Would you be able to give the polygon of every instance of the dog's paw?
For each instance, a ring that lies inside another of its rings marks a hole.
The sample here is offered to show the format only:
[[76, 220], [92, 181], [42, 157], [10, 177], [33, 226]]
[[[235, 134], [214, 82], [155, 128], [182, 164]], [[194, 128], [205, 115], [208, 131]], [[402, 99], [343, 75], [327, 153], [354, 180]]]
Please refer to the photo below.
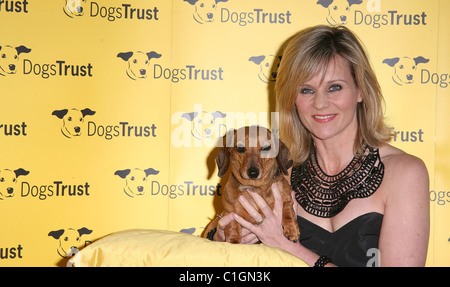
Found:
[[284, 226], [284, 228], [283, 232], [286, 238], [291, 241], [296, 242], [298, 242], [300, 234], [300, 232], [298, 226], [299, 225], [293, 224], [292, 225], [286, 226]]

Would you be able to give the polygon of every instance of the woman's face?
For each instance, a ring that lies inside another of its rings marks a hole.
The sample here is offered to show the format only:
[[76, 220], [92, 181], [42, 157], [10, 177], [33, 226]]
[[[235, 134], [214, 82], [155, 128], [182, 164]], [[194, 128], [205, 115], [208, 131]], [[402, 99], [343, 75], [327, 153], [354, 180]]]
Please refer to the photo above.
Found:
[[315, 139], [323, 140], [336, 139], [340, 139], [353, 140], [356, 134], [357, 128], [357, 120], [356, 113], [357, 103], [363, 100], [351, 74], [348, 62], [340, 56], [336, 56], [330, 62], [325, 74], [320, 73], [306, 82], [298, 88], [297, 97], [295, 102], [300, 119], [303, 124]]

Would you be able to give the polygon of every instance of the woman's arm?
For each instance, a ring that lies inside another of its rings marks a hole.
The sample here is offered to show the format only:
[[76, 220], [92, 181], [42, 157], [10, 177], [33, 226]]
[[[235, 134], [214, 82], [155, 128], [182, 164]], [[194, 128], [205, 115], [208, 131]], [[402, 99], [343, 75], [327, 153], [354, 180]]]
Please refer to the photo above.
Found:
[[385, 179], [387, 184], [385, 187], [388, 191], [385, 201], [385, 211], [379, 240], [380, 262], [380, 266], [424, 266], [426, 260], [428, 245], [430, 223], [429, 212], [429, 182], [428, 173], [424, 163], [419, 159], [411, 155], [404, 154], [397, 155], [391, 159], [389, 164], [386, 163]]

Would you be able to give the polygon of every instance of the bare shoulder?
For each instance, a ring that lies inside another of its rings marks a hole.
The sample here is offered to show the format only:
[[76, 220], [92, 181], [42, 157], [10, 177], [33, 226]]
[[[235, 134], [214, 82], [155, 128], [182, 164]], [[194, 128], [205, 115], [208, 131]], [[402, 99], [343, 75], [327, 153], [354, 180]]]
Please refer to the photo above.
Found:
[[384, 144], [379, 150], [381, 159], [385, 166], [387, 168], [392, 171], [394, 170], [398, 172], [405, 173], [403, 172], [413, 173], [419, 175], [423, 173], [428, 174], [426, 167], [423, 161], [419, 158], [413, 155], [407, 153], [399, 149], [388, 144]]
[[386, 182], [389, 186], [387, 189], [406, 192], [416, 190], [428, 191], [429, 186], [429, 175], [425, 163], [419, 158], [413, 155], [407, 153], [399, 149], [387, 144], [386, 144], [379, 148], [381, 159], [385, 167], [385, 176]]

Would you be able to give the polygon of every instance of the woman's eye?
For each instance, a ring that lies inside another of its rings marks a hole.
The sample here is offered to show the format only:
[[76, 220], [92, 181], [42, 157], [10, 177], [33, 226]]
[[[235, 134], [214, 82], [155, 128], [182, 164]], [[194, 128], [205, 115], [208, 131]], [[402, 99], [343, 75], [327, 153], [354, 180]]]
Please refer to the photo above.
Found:
[[330, 85], [329, 92], [338, 91], [342, 89], [342, 86], [337, 84], [335, 84], [331, 86]]
[[314, 91], [312, 89], [306, 88], [302, 88], [300, 91], [301, 94], [314, 94]]

